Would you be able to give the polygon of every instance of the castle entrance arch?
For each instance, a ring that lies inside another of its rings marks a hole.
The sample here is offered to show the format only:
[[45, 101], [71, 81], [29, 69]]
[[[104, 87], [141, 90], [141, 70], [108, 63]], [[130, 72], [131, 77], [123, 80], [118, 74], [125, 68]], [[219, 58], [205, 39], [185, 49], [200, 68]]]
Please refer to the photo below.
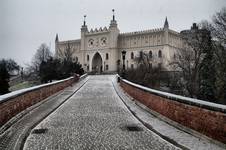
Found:
[[93, 57], [92, 62], [92, 71], [97, 73], [101, 73], [103, 69], [102, 63], [102, 59], [101, 55], [97, 52]]

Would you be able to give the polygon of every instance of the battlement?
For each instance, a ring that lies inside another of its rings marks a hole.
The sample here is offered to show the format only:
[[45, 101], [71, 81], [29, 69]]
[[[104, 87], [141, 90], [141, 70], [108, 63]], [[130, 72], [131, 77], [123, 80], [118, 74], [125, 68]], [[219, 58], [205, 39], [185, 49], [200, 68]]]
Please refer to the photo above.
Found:
[[64, 44], [69, 44], [67, 43], [72, 44], [80, 44], [81, 40], [79, 39], [75, 39], [77, 40], [73, 40], [61, 41], [58, 42], [59, 45]]
[[98, 30], [97, 28], [93, 29], [91, 27], [90, 31], [86, 32], [86, 34], [90, 35], [93, 34], [97, 34], [110, 32], [108, 31], [110, 30], [106, 27], [102, 28], [101, 26]]
[[164, 30], [163, 28], [157, 28], [155, 29], [145, 30], [141, 31], [129, 32], [124, 33], [120, 33], [120, 36], [130, 36], [134, 35], [147, 34], [152, 33], [165, 31]]

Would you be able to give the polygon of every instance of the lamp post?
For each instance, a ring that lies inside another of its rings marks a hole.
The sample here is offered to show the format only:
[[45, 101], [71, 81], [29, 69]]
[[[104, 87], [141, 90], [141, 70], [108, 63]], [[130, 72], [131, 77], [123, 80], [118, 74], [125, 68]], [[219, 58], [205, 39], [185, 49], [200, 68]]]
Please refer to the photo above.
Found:
[[122, 52], [123, 66], [122, 78], [126, 77], [125, 76], [125, 59], [126, 51], [124, 49]]

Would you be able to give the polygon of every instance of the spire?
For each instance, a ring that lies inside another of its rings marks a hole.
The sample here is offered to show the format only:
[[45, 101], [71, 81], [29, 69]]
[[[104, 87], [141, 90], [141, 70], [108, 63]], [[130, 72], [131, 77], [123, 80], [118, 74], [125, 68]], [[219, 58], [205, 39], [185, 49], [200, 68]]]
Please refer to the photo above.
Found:
[[86, 26], [86, 15], [84, 15], [84, 21], [83, 26]]
[[84, 17], [83, 22], [83, 24], [81, 28], [81, 31], [86, 31], [84, 32], [88, 31], [88, 29], [86, 23], [86, 15], [82, 16]]
[[167, 17], [166, 17], [164, 25], [164, 28], [169, 28], [169, 26], [168, 22]]
[[56, 34], [55, 42], [58, 42], [59, 41], [58, 34]]
[[117, 27], [117, 21], [115, 19], [115, 9], [112, 9], [113, 17], [110, 24], [110, 27]]
[[114, 11], [116, 10], [112, 9], [113, 17], [113, 21], [115, 21], [115, 15]]

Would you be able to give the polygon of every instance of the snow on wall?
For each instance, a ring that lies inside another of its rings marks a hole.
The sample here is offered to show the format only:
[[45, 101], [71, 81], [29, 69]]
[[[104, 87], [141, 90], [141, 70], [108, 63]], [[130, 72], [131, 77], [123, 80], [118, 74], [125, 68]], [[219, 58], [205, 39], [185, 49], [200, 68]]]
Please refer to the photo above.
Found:
[[154, 94], [167, 98], [173, 100], [179, 101], [183, 103], [189, 104], [190, 105], [194, 105], [199, 107], [203, 107], [209, 109], [226, 113], [226, 105], [219, 104], [208, 102], [206, 101], [193, 98], [191, 98], [170, 93], [164, 92], [157, 90], [152, 89], [138, 84], [136, 84], [127, 80], [123, 79], [120, 79], [124, 82], [130, 85], [143, 90], [151, 93]]
[[[5, 94], [0, 96], [0, 103], [1, 103], [9, 99], [16, 97], [16, 96], [24, 94], [24, 93], [39, 89], [45, 87], [60, 83], [73, 79], [75, 77], [71, 77], [61, 80], [56, 81], [49, 83], [43, 84], [36, 86], [35, 86], [28, 88], [23, 89], [11, 92], [12, 93]], [[85, 78], [83, 77], [87, 76], [87, 74], [83, 74], [85, 75], [80, 76], [80, 79]]]
[[174, 122], [178, 123], [184, 127], [186, 127], [187, 131], [192, 134], [196, 132], [202, 136], [204, 135], [210, 138], [226, 144], [226, 112], [225, 105], [216, 104], [196, 99], [186, 97], [159, 91], [142, 86], [123, 79], [120, 80], [120, 85], [124, 90], [126, 92], [132, 97], [144, 105], [148, 108], [169, 119]]
[[27, 92], [28, 92], [38, 89], [48, 86], [56, 84], [67, 81], [71, 79], [73, 79], [73, 77], [69, 77], [69, 78], [61, 80], [56, 81], [49, 83], [43, 84], [36, 86], [35, 86], [28, 88], [23, 89], [11, 92], [12, 93], [5, 94], [0, 96], [0, 103], [4, 102], [6, 100], [10, 99], [19, 95], [21, 95]]

